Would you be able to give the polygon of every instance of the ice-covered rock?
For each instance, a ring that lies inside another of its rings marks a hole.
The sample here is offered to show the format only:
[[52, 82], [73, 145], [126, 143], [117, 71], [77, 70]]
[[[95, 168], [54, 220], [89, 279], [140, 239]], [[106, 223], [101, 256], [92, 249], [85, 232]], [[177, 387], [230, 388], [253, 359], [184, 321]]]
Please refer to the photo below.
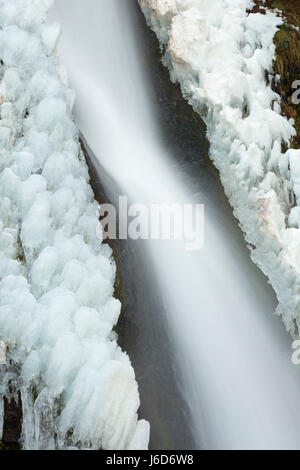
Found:
[[[149, 426], [147, 422], [138, 420], [139, 396], [133, 368], [127, 355], [118, 346], [113, 330], [120, 314], [120, 302], [113, 297], [115, 266], [110, 248], [99, 239], [98, 210], [89, 182], [88, 170], [80, 147], [78, 132], [72, 118], [73, 94], [66, 84], [66, 76], [59, 64], [54, 52], [59, 33], [58, 25], [46, 26], [44, 22], [51, 0], [0, 0], [0, 220], [0, 339], [7, 345], [8, 359], [20, 373], [16, 380], [22, 397], [23, 417], [22, 443], [25, 449], [46, 449], [75, 447], [98, 449], [146, 449], [148, 444]], [[1, 399], [8, 392], [7, 376], [2, 367]], [[3, 418], [3, 407], [0, 398], [0, 426]]]
[[270, 279], [279, 299], [278, 312], [282, 317], [287, 329], [294, 335], [298, 333], [300, 326], [300, 150], [283, 151], [295, 134], [294, 122], [280, 114], [280, 98], [272, 89], [266, 77], [272, 73], [272, 66], [275, 55], [274, 36], [283, 20], [274, 13], [266, 10], [266, 14], [250, 13], [255, 2], [249, 0], [139, 0], [148, 22], [157, 35], [165, 52], [164, 61], [169, 68], [172, 80], [180, 83], [183, 94], [196, 111], [200, 113], [207, 125], [207, 134], [211, 144], [210, 155], [221, 176], [221, 180], [250, 247], [253, 259]]

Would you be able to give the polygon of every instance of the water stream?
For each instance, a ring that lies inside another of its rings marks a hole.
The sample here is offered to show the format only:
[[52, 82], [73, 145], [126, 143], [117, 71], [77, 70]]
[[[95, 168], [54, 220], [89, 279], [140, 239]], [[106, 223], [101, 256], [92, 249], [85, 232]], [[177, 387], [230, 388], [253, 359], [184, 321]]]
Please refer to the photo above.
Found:
[[[151, 33], [147, 31], [135, 0], [58, 0], [49, 17], [62, 23], [63, 34], [59, 48], [60, 60], [68, 67], [71, 85], [76, 91], [75, 117], [88, 148], [90, 163], [93, 168], [93, 188], [104, 187], [108, 198], [115, 202], [119, 194], [128, 195], [131, 201], [139, 203], [185, 203], [191, 201], [205, 204], [205, 247], [200, 251], [187, 252], [182, 242], [121, 242], [121, 263], [127, 301], [121, 326], [122, 345], [130, 354], [141, 390], [141, 413], [152, 425], [151, 448], [226, 448], [300, 448], [300, 370], [291, 364], [291, 341], [278, 318], [273, 315], [276, 305], [274, 293], [261, 273], [251, 262], [248, 251], [218, 184], [206, 165], [201, 164], [201, 149], [190, 157], [188, 133], [174, 130], [174, 123], [161, 121], [162, 117], [158, 110], [165, 106], [156, 85], [148, 49], [153, 40]], [[204, 137], [204, 125], [198, 129]], [[168, 142], [166, 135], [175, 135]], [[202, 153], [207, 151], [204, 143]]]

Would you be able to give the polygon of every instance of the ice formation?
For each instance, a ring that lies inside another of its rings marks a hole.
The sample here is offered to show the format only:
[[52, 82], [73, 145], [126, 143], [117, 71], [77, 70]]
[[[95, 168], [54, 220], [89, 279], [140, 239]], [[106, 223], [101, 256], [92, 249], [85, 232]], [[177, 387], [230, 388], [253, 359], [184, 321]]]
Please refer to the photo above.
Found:
[[248, 0], [139, 0], [148, 22], [157, 35], [165, 52], [164, 61], [169, 68], [172, 80], [180, 83], [185, 97], [206, 122], [212, 160], [220, 172], [222, 182], [252, 253], [252, 258], [269, 278], [277, 294], [279, 302], [277, 313], [281, 315], [288, 331], [295, 336], [299, 332], [300, 322], [300, 150], [283, 151], [295, 134], [294, 122], [281, 115], [280, 98], [271, 88], [270, 79], [275, 52], [273, 38], [283, 20], [274, 13], [267, 10], [265, 14], [250, 12], [255, 2]]
[[78, 132], [72, 119], [73, 93], [68, 87], [65, 70], [59, 65], [54, 52], [61, 28], [57, 25], [46, 26], [44, 22], [51, 0], [0, 0], [0, 166], [0, 338], [7, 346], [8, 366], [0, 365], [0, 428], [3, 421], [3, 397], [12, 398], [21, 395], [23, 412], [22, 444], [25, 449], [55, 449], [76, 447], [95, 449], [146, 449], [148, 444], [149, 426], [147, 422], [138, 419], [139, 397], [134, 372], [128, 357], [118, 346], [113, 330], [120, 312], [120, 302], [112, 297], [115, 271], [110, 248], [99, 240], [98, 207], [88, 182], [89, 178], [87, 168], [79, 143]]

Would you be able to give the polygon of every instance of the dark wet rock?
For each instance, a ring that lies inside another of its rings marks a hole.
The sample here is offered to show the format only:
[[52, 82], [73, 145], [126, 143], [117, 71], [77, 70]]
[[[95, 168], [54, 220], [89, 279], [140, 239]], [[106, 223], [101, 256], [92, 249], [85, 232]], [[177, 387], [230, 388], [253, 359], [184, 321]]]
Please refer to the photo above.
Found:
[[281, 108], [282, 114], [289, 118], [295, 119], [295, 126], [297, 134], [291, 141], [291, 147], [296, 149], [300, 148], [300, 104], [294, 103], [292, 97], [295, 91], [293, 87], [293, 83], [300, 79], [300, 31], [296, 30], [300, 27], [300, 0], [267, 0], [263, 2], [260, 0], [256, 0], [256, 5], [252, 12], [255, 13], [265, 7], [271, 10], [281, 10], [284, 22], [275, 36], [274, 41], [276, 48], [276, 58], [273, 65], [274, 75], [280, 75], [280, 82], [273, 80], [272, 87], [281, 97]]
[[9, 402], [5, 397], [4, 402], [4, 423], [3, 436], [0, 447], [1, 450], [20, 450], [19, 440], [21, 434], [22, 418], [21, 399], [17, 404], [13, 399]]

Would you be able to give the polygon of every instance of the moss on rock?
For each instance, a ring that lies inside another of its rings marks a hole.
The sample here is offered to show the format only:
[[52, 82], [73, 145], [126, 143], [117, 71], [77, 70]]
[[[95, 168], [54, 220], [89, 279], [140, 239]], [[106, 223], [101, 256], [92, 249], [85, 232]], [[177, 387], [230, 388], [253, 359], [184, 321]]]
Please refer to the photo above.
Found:
[[300, 105], [293, 103], [292, 96], [294, 92], [293, 85], [295, 81], [300, 79], [300, 32], [296, 29], [300, 27], [300, 0], [265, 0], [267, 1], [256, 0], [256, 5], [252, 12], [264, 12], [263, 8], [267, 8], [271, 10], [281, 10], [284, 21], [275, 36], [274, 41], [276, 48], [276, 58], [274, 62], [274, 75], [280, 75], [280, 81], [274, 80], [272, 84], [273, 89], [281, 96], [282, 103], [281, 104], [282, 114], [295, 120], [295, 127], [298, 134], [291, 140], [291, 148], [300, 148]]

